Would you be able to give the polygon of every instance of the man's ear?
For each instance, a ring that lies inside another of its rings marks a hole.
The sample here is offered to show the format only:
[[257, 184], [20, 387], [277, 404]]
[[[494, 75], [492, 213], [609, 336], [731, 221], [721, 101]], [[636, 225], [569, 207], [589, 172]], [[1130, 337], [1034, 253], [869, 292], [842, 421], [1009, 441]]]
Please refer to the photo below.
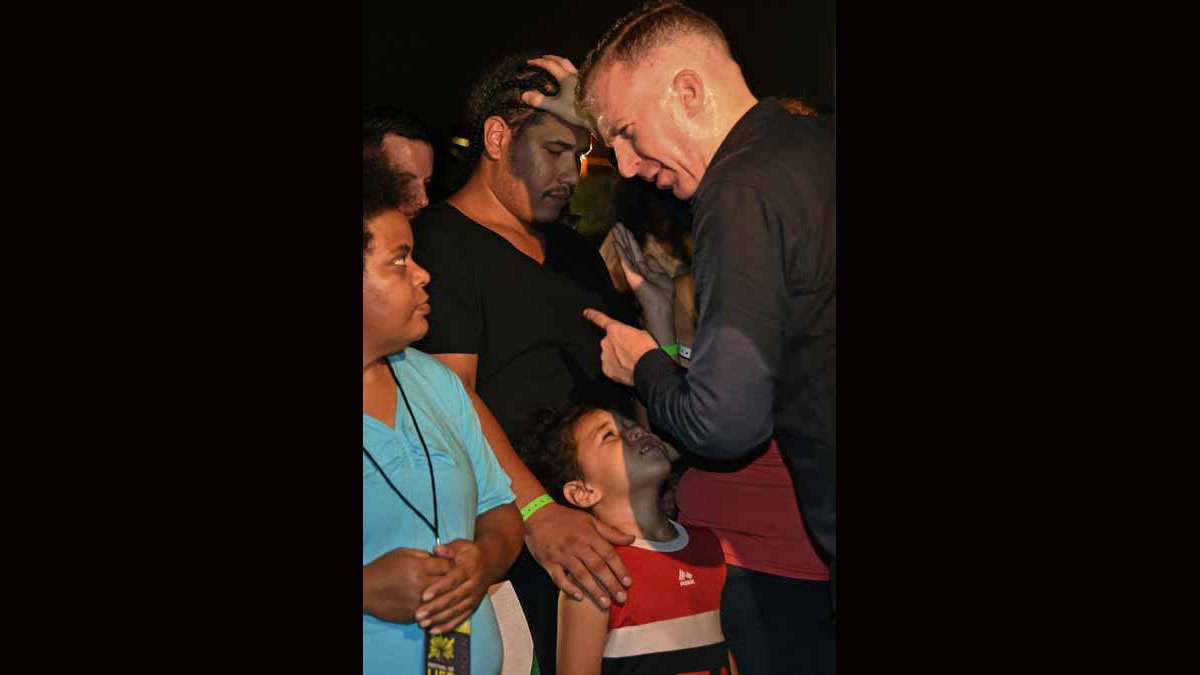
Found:
[[694, 117], [704, 110], [704, 84], [699, 74], [689, 69], [683, 69], [678, 72], [672, 81], [672, 89], [687, 117]]
[[500, 116], [491, 116], [484, 120], [482, 153], [493, 160], [499, 160], [506, 149], [511, 137], [512, 130]]
[[599, 502], [603, 495], [599, 488], [592, 487], [579, 480], [571, 480], [563, 486], [563, 493], [568, 502], [580, 508], [590, 508]]

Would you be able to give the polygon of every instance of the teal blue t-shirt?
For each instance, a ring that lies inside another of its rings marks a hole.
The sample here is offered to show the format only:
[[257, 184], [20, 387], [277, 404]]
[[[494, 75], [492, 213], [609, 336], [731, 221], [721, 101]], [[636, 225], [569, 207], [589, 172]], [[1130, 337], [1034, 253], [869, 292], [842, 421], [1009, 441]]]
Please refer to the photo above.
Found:
[[[483, 436], [479, 420], [458, 377], [440, 361], [411, 347], [388, 358], [413, 409], [433, 461], [437, 493], [440, 538], [444, 544], [457, 539], [474, 539], [475, 517], [498, 506], [515, 501], [510, 482]], [[428, 463], [404, 400], [397, 394], [396, 429], [363, 414], [363, 444], [403, 495], [432, 523], [434, 519]], [[363, 455], [363, 565], [399, 547], [433, 551], [435, 534], [391, 489], [367, 457]], [[416, 623], [401, 624], [384, 621], [363, 613], [363, 673], [423, 673], [424, 632]], [[499, 629], [490, 600], [487, 595], [471, 617], [471, 674], [490, 675], [500, 672], [502, 651]]]

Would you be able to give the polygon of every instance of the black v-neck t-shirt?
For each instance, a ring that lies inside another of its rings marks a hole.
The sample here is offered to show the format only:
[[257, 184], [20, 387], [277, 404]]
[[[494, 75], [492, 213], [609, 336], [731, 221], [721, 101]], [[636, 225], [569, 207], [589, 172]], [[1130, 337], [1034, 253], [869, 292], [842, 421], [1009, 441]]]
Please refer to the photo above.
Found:
[[542, 408], [564, 408], [576, 403], [595, 403], [633, 416], [633, 390], [611, 382], [600, 370], [600, 331], [581, 315], [585, 308], [594, 307], [628, 323], [631, 319], [617, 295], [599, 252], [580, 234], [559, 223], [544, 226], [545, 262], [541, 265], [494, 232], [472, 220], [445, 201], [427, 208], [414, 220], [414, 259], [431, 273], [429, 331], [414, 347], [430, 354], [453, 353], [478, 354], [476, 389], [515, 446], [533, 413]]

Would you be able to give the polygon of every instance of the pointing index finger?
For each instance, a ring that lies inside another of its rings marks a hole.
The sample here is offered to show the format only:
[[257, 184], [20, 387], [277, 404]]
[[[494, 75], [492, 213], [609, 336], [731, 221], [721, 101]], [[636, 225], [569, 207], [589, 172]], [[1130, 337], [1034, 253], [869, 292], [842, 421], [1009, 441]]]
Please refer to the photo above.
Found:
[[598, 310], [590, 308], [588, 308], [583, 311], [584, 316], [598, 327], [606, 331], [613, 324], [617, 322]]

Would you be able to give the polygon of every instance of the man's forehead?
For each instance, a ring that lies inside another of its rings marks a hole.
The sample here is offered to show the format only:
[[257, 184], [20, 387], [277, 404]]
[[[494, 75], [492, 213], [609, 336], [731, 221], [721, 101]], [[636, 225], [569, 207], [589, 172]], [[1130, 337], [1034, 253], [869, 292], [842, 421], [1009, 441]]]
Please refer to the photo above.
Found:
[[422, 141], [416, 140], [389, 133], [384, 136], [382, 146], [385, 154], [393, 166], [404, 170], [416, 172], [417, 167], [432, 162], [433, 157], [432, 146]]
[[631, 83], [629, 70], [624, 63], [608, 64], [597, 74], [585, 94], [584, 107], [593, 117], [604, 142], [609, 142], [619, 129], [624, 117], [629, 114], [625, 101]]
[[566, 123], [554, 115], [547, 113], [534, 130], [538, 132], [538, 141], [543, 142], [559, 142], [574, 146], [586, 148], [590, 143], [590, 134], [587, 129]]

